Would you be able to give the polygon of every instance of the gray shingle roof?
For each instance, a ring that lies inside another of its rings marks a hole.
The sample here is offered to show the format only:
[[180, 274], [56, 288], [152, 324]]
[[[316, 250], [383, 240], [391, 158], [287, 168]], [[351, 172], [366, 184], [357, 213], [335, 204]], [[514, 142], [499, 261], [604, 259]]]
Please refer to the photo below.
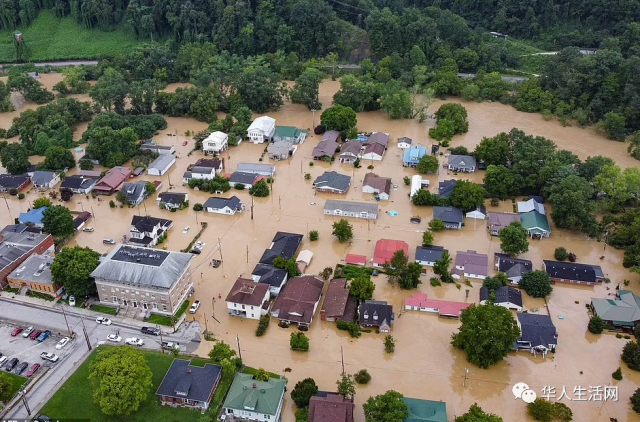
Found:
[[162, 171], [171, 163], [175, 160], [175, 157], [171, 154], [160, 154], [149, 166], [149, 168], [153, 168]]
[[258, 282], [268, 284], [274, 287], [280, 287], [283, 281], [287, 274], [287, 270], [276, 268], [271, 265], [258, 263], [252, 272], [252, 276], [259, 276], [260, 278]]
[[440, 182], [439, 183], [439, 188], [438, 195], [441, 197], [445, 198], [450, 196], [456, 183], [456, 180], [452, 179], [448, 180], [447, 180]]
[[226, 205], [232, 209], [239, 210], [242, 208], [242, 204], [239, 198], [235, 196], [231, 197], [232, 198], [211, 197], [203, 204], [203, 207], [206, 208], [223, 209]]
[[420, 246], [416, 247], [415, 260], [429, 262], [434, 262], [441, 259], [443, 255], [446, 250], [441, 246]]
[[472, 156], [462, 155], [450, 155], [448, 159], [448, 165], [457, 168], [471, 169], [476, 167], [476, 158]]
[[[170, 289], [181, 277], [188, 268], [194, 255], [189, 253], [165, 251], [149, 248], [129, 246], [118, 244], [104, 259], [96, 269], [92, 272], [91, 277], [97, 278], [116, 283], [163, 289]], [[136, 254], [142, 259], [139, 263], [136, 259]], [[152, 256], [159, 256], [159, 258], [152, 258]]]
[[494, 253], [495, 257], [499, 259], [497, 271], [504, 273], [509, 277], [515, 277], [522, 276], [527, 273], [532, 271], [532, 262], [528, 260], [513, 258], [506, 254]]
[[377, 214], [379, 211], [379, 206], [377, 203], [361, 202], [341, 200], [336, 200], [330, 199], [325, 202], [324, 210], [332, 211], [339, 210], [349, 212], [367, 212], [370, 214]]
[[433, 218], [443, 220], [441, 221], [448, 222], [459, 223], [463, 222], [463, 214], [461, 210], [455, 207], [433, 206]]
[[185, 193], [177, 193], [163, 192], [158, 195], [160, 202], [165, 203], [167, 203], [175, 205], [179, 205], [183, 203], [185, 201], [186, 195]]
[[570, 280], [584, 282], [593, 283], [597, 282], [598, 273], [602, 273], [600, 266], [576, 263], [555, 261], [547, 260], [543, 260], [545, 270], [551, 278]]
[[[390, 326], [394, 319], [393, 307], [384, 301], [366, 300], [359, 305], [359, 319], [361, 325], [378, 326], [382, 325], [385, 323]], [[365, 313], [369, 317], [365, 319]]]
[[36, 185], [47, 185], [51, 182], [54, 177], [55, 173], [54, 172], [46, 171], [35, 171], [34, 174], [31, 179], [33, 184]]
[[321, 189], [326, 188], [332, 188], [337, 190], [344, 191], [348, 190], [351, 181], [351, 177], [346, 175], [341, 174], [334, 171], [325, 172], [314, 180], [314, 186]]
[[190, 365], [190, 361], [179, 359], [174, 360], [157, 390], [156, 395], [172, 397], [192, 400], [200, 402], [208, 402], [218, 381], [221, 376], [221, 366], [207, 363], [202, 367]]
[[270, 248], [265, 250], [259, 262], [263, 264], [267, 264], [271, 265], [276, 257], [280, 256], [286, 259], [290, 259], [294, 257], [303, 239], [303, 235], [293, 233], [281, 232], [277, 232], [272, 241], [272, 244]]
[[522, 334], [518, 341], [530, 342], [532, 347], [534, 347], [542, 345], [546, 347], [551, 344], [557, 345], [556, 329], [548, 315], [544, 315], [525, 313], [518, 313], [517, 316], [521, 326]]
[[232, 185], [238, 183], [244, 184], [253, 185], [256, 179], [260, 176], [254, 173], [250, 173], [236, 171], [236, 172], [232, 173], [229, 179], [229, 181]]
[[[523, 304], [522, 295], [521, 291], [515, 288], [507, 286], [502, 286], [495, 290], [496, 304], [511, 303], [522, 308]], [[490, 296], [490, 291], [485, 287], [481, 287], [480, 292], [480, 301], [489, 300]]]

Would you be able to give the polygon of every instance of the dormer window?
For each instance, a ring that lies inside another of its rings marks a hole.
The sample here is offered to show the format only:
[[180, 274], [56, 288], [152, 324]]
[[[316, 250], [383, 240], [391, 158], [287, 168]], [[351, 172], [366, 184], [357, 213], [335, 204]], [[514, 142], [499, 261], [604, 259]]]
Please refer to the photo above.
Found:
[[378, 320], [378, 316], [377, 312], [374, 312], [373, 318], [374, 320]]
[[365, 311], [364, 314], [364, 319], [368, 319], [369, 317], [369, 315], [367, 311]]

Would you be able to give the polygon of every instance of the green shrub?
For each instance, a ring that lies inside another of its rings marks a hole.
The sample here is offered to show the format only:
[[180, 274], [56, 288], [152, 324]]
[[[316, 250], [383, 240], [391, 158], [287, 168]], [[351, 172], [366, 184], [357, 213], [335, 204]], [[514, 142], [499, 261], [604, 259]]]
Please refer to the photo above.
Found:
[[355, 381], [359, 384], [368, 384], [371, 380], [371, 376], [366, 369], [361, 369], [363, 370], [358, 371], [354, 376]]
[[600, 334], [604, 331], [605, 327], [605, 321], [601, 318], [598, 316], [593, 316], [590, 320], [588, 325], [588, 329], [591, 333], [596, 334]]
[[115, 202], [112, 200], [110, 200], [109, 203], [110, 208], [115, 208], [116, 206]]
[[620, 367], [618, 367], [616, 371], [612, 373], [613, 380], [614, 379], [620, 381], [623, 377], [622, 372]]
[[430, 282], [431, 286], [435, 287], [440, 286], [441, 286], [441, 282], [438, 278], [434, 277], [432, 277], [431, 279], [430, 277]]
[[319, 238], [319, 234], [317, 230], [313, 230], [309, 232], [309, 237], [310, 241], [317, 241]]
[[361, 332], [360, 327], [356, 322], [347, 322], [341, 319], [337, 320], [336, 325], [339, 330], [343, 330], [348, 332], [349, 333], [351, 337], [356, 338], [361, 336]]
[[25, 194], [23, 193], [19, 193], [18, 195], [18, 199], [21, 200], [25, 198]]
[[566, 248], [562, 247], [557, 247], [554, 252], [554, 256], [557, 261], [563, 261], [567, 260], [568, 256], [568, 252], [567, 252]]
[[267, 314], [261, 317], [259, 321], [258, 326], [256, 330], [256, 336], [261, 336], [265, 334], [269, 326], [270, 320], [270, 316], [267, 312]]

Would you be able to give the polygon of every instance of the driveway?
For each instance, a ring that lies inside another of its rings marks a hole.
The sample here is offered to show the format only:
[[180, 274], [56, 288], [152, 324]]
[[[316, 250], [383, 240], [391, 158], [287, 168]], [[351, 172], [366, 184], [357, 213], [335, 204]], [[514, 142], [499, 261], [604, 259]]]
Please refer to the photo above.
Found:
[[[38, 356], [43, 350], [59, 354], [61, 359], [50, 368], [27, 393], [26, 398], [33, 415], [41, 408], [90, 353], [83, 332], [83, 322], [92, 348], [104, 341], [109, 334], [117, 333], [124, 339], [128, 337], [142, 338], [146, 344], [142, 348], [153, 350], [160, 350], [160, 337], [144, 335], [140, 332], [139, 327], [130, 327], [120, 323], [114, 323], [109, 326], [97, 324], [93, 318], [67, 313], [65, 321], [63, 314], [53, 310], [41, 309], [9, 301], [1, 300], [0, 305], [3, 315], [0, 319], [0, 351], [11, 357], [16, 357], [21, 361], [26, 360], [30, 363], [43, 362]], [[200, 328], [197, 323], [186, 323], [179, 332], [173, 335], [162, 336], [162, 340], [181, 343], [182, 353], [192, 353], [200, 343], [192, 340], [199, 339]], [[10, 337], [10, 331], [17, 326], [27, 327], [31, 325], [39, 329], [50, 329], [54, 335], [41, 344], [22, 337]], [[70, 330], [76, 334], [76, 338], [59, 351], [54, 348], [58, 339], [68, 334], [67, 322]], [[21, 402], [8, 412], [6, 418], [25, 418], [29, 416]], [[68, 312], [74, 312], [67, 305], [63, 305]]]

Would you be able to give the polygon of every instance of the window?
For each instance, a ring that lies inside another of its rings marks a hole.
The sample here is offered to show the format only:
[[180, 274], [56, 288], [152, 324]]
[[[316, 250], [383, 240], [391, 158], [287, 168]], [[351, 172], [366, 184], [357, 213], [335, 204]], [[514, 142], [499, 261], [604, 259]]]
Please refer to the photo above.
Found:
[[158, 309], [158, 304], [154, 302], [153, 305], [153, 309], [156, 310]]
[[245, 305], [243, 303], [242, 307], [243, 311], [245, 309]]
[[116, 291], [115, 290], [112, 286], [111, 291], [112, 293]]
[[115, 291], [118, 292], [119, 292], [119, 288], [116, 288]]
[[102, 301], [104, 302], [108, 302], [108, 300], [109, 300], [107, 296], [105, 296]]
[[163, 311], [167, 311], [167, 305], [165, 304], [163, 304]]
[[113, 296], [112, 297], [112, 302], [116, 304], [118, 303], [118, 299], [115, 295]]

